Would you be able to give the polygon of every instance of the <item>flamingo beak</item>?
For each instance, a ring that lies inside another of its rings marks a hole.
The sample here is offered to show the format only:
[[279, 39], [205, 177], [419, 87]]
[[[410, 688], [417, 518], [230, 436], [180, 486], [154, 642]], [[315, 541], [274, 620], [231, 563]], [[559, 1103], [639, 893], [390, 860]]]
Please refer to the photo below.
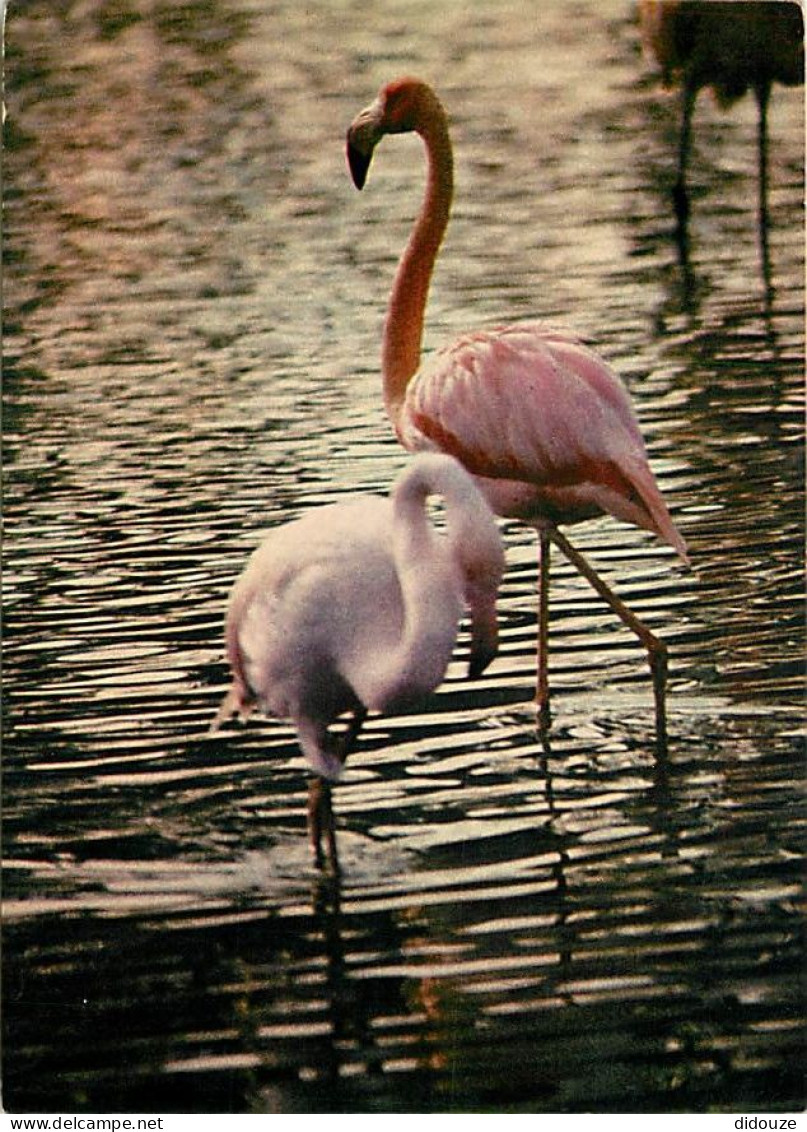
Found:
[[377, 100], [360, 112], [347, 130], [347, 159], [353, 181], [357, 189], [361, 190], [364, 186], [374, 150], [384, 133], [383, 120], [383, 106], [380, 100]]
[[347, 150], [347, 158], [353, 182], [357, 189], [361, 190], [364, 186], [372, 158], [372, 148], [367, 154], [355, 145], [348, 133]]
[[471, 652], [468, 670], [468, 679], [474, 679], [481, 675], [496, 656], [497, 648], [483, 650], [478, 648]]
[[478, 607], [472, 611], [472, 630], [468, 671], [468, 678], [473, 679], [481, 675], [496, 656], [498, 651], [498, 627], [494, 603], [489, 608], [483, 611]]

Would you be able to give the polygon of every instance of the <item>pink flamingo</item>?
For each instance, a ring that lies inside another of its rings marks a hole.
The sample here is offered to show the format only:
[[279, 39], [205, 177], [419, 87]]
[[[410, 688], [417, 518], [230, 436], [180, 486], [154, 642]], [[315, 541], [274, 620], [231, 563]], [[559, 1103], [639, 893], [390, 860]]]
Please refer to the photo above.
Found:
[[[389, 712], [416, 705], [441, 682], [450, 659], [466, 602], [471, 612], [470, 676], [479, 675], [496, 654], [498, 634], [495, 603], [505, 561], [494, 515], [473, 480], [457, 461], [443, 454], [423, 453], [399, 476], [389, 498], [367, 496], [318, 509], [271, 532], [251, 558], [230, 594], [226, 624], [227, 651], [234, 679], [211, 728], [215, 730], [233, 714], [247, 715], [256, 704], [268, 714], [293, 720], [302, 750], [316, 776], [309, 797], [309, 827], [317, 862], [322, 863], [321, 838], [326, 829], [331, 862], [337, 867], [330, 794], [322, 779], [335, 781], [369, 711]], [[439, 534], [426, 514], [426, 500], [433, 493], [444, 497], [446, 508], [446, 534]], [[351, 713], [347, 731], [335, 736], [328, 728], [343, 713]]]
[[691, 141], [691, 123], [698, 92], [703, 87], [712, 86], [720, 106], [726, 108], [752, 88], [758, 105], [759, 218], [764, 222], [767, 208], [767, 110], [772, 84], [798, 85], [804, 82], [804, 27], [801, 6], [791, 0], [708, 0], [641, 0], [639, 11], [643, 39], [660, 64], [666, 86], [680, 81], [683, 91], [683, 102], [677, 177], [673, 192], [678, 221], [685, 222], [689, 210], [686, 177]]
[[375, 147], [385, 135], [416, 131], [425, 143], [428, 169], [425, 196], [398, 266], [389, 300], [383, 336], [382, 365], [385, 407], [400, 441], [409, 450], [438, 449], [454, 455], [474, 474], [496, 513], [534, 525], [539, 535], [539, 625], [537, 691], [538, 718], [543, 728], [549, 724], [547, 636], [550, 543], [557, 546], [646, 647], [653, 677], [659, 749], [666, 743], [665, 693], [667, 658], [666, 646], [621, 602], [557, 527], [607, 513], [657, 533], [687, 561], [685, 543], [673, 524], [654, 478], [627, 391], [609, 367], [577, 338], [530, 323], [467, 334], [420, 365], [424, 313], [433, 266], [447, 225], [453, 192], [453, 158], [446, 113], [431, 87], [408, 76], [384, 86], [373, 103], [356, 116], [347, 133], [347, 157], [355, 185], [362, 189]]

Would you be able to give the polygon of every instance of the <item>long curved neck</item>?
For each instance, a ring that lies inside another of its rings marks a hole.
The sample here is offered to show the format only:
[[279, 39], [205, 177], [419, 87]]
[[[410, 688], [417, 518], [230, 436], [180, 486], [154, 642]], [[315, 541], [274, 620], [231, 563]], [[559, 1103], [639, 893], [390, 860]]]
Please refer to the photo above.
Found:
[[395, 514], [394, 553], [404, 605], [403, 631], [394, 662], [397, 680], [402, 687], [426, 692], [440, 682], [451, 655], [463, 603], [454, 568], [448, 556], [445, 540], [436, 534], [426, 509], [426, 502], [430, 487], [416, 476], [401, 490], [397, 491], [394, 503]]
[[430, 281], [436, 257], [448, 222], [453, 192], [453, 159], [446, 115], [440, 103], [435, 98], [424, 105], [415, 127], [423, 139], [427, 156], [427, 185], [421, 208], [398, 266], [388, 305], [382, 345], [382, 368], [386, 409], [394, 425], [404, 398], [407, 384], [419, 367], [424, 316]]
[[426, 500], [430, 486], [414, 478], [400, 484], [393, 497], [392, 552], [402, 600], [400, 636], [394, 644], [386, 643], [375, 657], [364, 649], [356, 674], [346, 673], [361, 700], [372, 709], [386, 711], [413, 703], [440, 683], [450, 660], [463, 607], [461, 588], [444, 540], [436, 534], [426, 511]]

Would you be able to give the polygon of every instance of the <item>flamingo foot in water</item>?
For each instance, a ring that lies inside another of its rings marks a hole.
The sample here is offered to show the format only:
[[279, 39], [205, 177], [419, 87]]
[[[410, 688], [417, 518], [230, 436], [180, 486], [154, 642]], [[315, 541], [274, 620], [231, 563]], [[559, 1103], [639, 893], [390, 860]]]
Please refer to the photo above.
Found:
[[[333, 811], [331, 783], [318, 776], [310, 780], [308, 798], [308, 832], [316, 866], [320, 870], [327, 869], [335, 875], [340, 873], [335, 830], [335, 820]], [[323, 853], [323, 838], [326, 848]]]

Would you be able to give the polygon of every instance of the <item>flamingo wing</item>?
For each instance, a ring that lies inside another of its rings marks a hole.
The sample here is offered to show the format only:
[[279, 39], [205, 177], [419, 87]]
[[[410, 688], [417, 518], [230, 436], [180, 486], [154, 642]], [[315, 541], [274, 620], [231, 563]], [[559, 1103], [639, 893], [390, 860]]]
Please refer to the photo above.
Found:
[[605, 511], [654, 530], [686, 557], [684, 544], [672, 522], [647, 461], [646, 451], [626, 388], [616, 374], [578, 338], [529, 323], [464, 336], [432, 357], [411, 382], [397, 419], [400, 438], [407, 449], [436, 448], [452, 454], [477, 476], [528, 483], [540, 491], [574, 494], [594, 505], [593, 512]]

